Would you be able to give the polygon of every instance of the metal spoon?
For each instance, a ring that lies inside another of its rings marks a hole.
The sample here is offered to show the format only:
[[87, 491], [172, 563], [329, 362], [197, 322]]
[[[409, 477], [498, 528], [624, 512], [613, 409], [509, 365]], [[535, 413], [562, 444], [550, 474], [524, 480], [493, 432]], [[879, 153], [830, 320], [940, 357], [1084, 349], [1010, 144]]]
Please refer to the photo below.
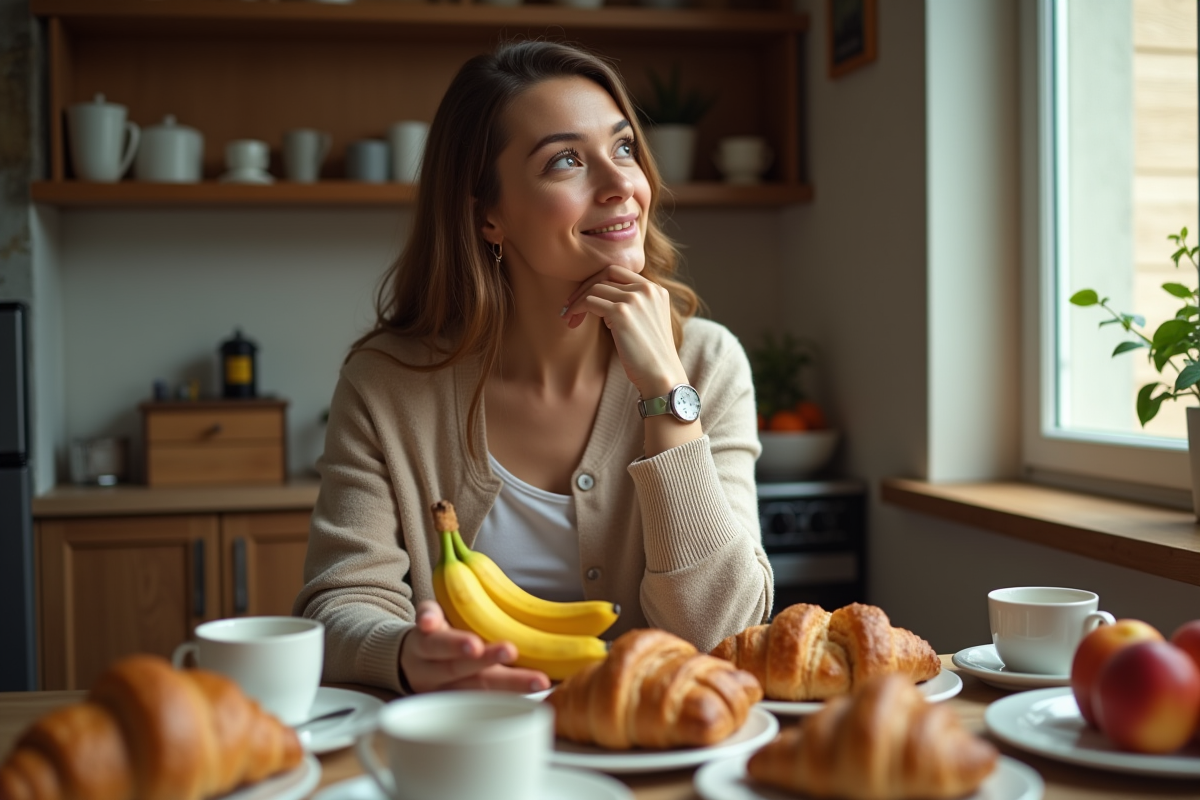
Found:
[[292, 727], [297, 731], [312, 724], [319, 722], [342, 717], [352, 714], [356, 709], [353, 707], [345, 707], [311, 718]]

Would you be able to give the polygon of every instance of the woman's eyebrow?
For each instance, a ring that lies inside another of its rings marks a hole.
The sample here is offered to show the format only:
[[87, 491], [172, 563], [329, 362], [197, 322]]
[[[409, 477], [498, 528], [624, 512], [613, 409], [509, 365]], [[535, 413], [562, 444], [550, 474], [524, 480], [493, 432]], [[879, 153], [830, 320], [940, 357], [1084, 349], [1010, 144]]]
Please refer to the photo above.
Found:
[[[538, 141], [528, 154], [527, 158], [532, 156], [545, 146], [554, 143], [568, 141], [579, 141], [586, 142], [588, 138], [585, 134], [574, 132], [562, 132], [548, 135]], [[627, 119], [622, 119], [614, 124], [611, 130], [613, 136], [631, 125]]]

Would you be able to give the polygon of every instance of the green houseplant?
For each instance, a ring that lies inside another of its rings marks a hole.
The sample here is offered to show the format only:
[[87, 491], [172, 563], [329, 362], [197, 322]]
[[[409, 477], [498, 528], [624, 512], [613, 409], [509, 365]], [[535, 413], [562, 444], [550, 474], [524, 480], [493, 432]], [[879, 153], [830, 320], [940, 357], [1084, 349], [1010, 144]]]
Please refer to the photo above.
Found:
[[[1139, 419], [1143, 426], [1156, 416], [1163, 401], [1189, 397], [1200, 401], [1200, 315], [1197, 304], [1198, 291], [1178, 282], [1167, 282], [1161, 288], [1184, 303], [1172, 318], [1161, 323], [1149, 337], [1145, 332], [1146, 320], [1142, 316], [1117, 311], [1109, 305], [1109, 299], [1090, 289], [1080, 290], [1070, 297], [1070, 303], [1079, 306], [1101, 306], [1112, 318], [1100, 322], [1100, 326], [1117, 324], [1136, 338], [1119, 343], [1112, 353], [1114, 357], [1123, 353], [1144, 350], [1160, 376], [1168, 366], [1174, 371], [1165, 375], [1170, 382], [1155, 381], [1142, 386], [1137, 397], [1136, 408]], [[1176, 269], [1185, 257], [1200, 274], [1197, 258], [1200, 247], [1189, 247], [1187, 240], [1188, 231], [1185, 226], [1180, 232], [1166, 237], [1177, 246], [1171, 257]]]
[[695, 152], [696, 126], [716, 102], [716, 96], [693, 88], [685, 91], [680, 66], [674, 63], [666, 79], [650, 69], [647, 74], [651, 89], [651, 96], [648, 101], [639, 103], [638, 114], [644, 124], [648, 146], [655, 159], [663, 180], [668, 183], [683, 183], [691, 179]]

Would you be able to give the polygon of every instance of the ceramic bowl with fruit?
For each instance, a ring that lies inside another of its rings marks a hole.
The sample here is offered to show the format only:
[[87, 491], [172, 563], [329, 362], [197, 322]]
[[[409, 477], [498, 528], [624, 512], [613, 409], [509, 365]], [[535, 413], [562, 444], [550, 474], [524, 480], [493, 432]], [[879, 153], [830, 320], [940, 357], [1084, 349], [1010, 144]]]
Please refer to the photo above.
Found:
[[825, 413], [817, 403], [808, 399], [802, 381], [803, 371], [812, 361], [812, 348], [787, 334], [780, 336], [768, 332], [758, 345], [748, 350], [753, 373], [756, 397], [759, 409], [758, 427], [762, 452], [755, 467], [759, 480], [781, 482], [805, 480], [817, 475], [828, 463], [834, 454], [839, 438], [838, 432], [830, 428]]

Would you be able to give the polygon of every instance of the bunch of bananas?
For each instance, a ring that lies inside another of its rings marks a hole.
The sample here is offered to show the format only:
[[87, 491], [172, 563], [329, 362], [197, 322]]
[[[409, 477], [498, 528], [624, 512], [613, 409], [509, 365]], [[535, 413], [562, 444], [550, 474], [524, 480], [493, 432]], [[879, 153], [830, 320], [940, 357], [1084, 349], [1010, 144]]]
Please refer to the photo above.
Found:
[[563, 680], [587, 664], [603, 660], [607, 655], [608, 643], [596, 637], [612, 625], [619, 615], [619, 606], [604, 601], [551, 602], [530, 594], [519, 587], [486, 555], [469, 549], [462, 540], [452, 504], [440, 500], [432, 508], [436, 528], [441, 537], [442, 554], [433, 576], [435, 595], [452, 627], [473, 632], [489, 643], [505, 641], [514, 644], [518, 652], [516, 666], [543, 671], [553, 680]]

